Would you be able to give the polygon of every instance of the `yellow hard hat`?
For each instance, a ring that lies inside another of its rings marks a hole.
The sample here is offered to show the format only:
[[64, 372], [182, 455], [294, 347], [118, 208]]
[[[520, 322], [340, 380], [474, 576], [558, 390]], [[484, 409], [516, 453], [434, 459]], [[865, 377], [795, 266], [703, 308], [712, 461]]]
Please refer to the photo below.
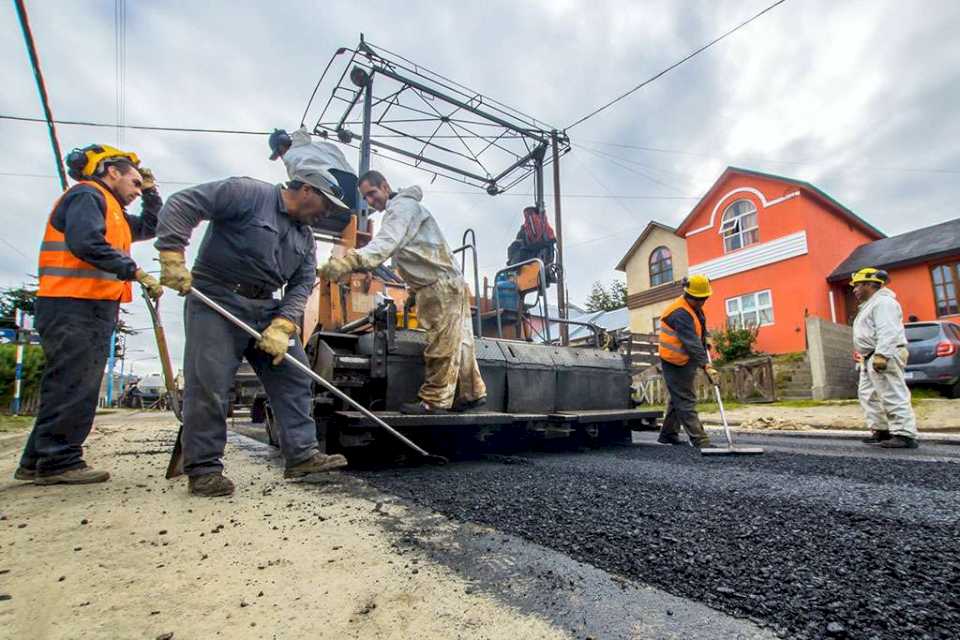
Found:
[[883, 270], [871, 267], [865, 267], [852, 274], [851, 279], [851, 286], [864, 282], [870, 282], [877, 283], [884, 286], [889, 280], [889, 274]]
[[683, 284], [684, 293], [695, 298], [709, 298], [712, 294], [712, 288], [709, 279], [706, 275], [696, 274], [684, 279]]
[[93, 144], [81, 149], [75, 149], [68, 154], [65, 160], [71, 177], [77, 180], [93, 177], [101, 168], [105, 161], [122, 158], [127, 160], [135, 166], [139, 166], [140, 160], [136, 153], [124, 151], [108, 145]]

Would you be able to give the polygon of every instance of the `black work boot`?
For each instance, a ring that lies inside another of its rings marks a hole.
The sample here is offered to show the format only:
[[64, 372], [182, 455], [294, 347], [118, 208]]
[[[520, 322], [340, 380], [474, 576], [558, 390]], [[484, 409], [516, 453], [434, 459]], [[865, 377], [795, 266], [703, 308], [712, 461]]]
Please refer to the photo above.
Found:
[[311, 457], [304, 461], [286, 468], [284, 474], [284, 478], [297, 478], [306, 476], [311, 474], [329, 471], [346, 466], [348, 463], [344, 455], [338, 454], [328, 455], [320, 453], [316, 453]]
[[231, 496], [234, 492], [235, 488], [234, 483], [220, 472], [215, 472], [189, 477], [189, 494], [201, 497], [214, 497]]
[[474, 412], [482, 410], [486, 404], [486, 396], [474, 400], [462, 401], [459, 400], [454, 403], [451, 410], [455, 412]]
[[885, 448], [898, 449], [896, 448], [914, 449], [918, 447], [916, 439], [904, 436], [895, 435], [880, 443], [880, 447]]
[[401, 404], [400, 412], [407, 415], [422, 415], [445, 414], [450, 412], [446, 409], [432, 406], [424, 401], [421, 400], [416, 402]]
[[20, 466], [19, 465], [14, 474], [14, 479], [20, 481], [31, 482], [35, 480], [37, 476], [36, 470]]
[[660, 432], [657, 439], [657, 443], [668, 445], [683, 445], [684, 443], [677, 434], [673, 433], [668, 433]]
[[876, 430], [871, 432], [870, 436], [861, 440], [863, 443], [872, 445], [881, 443], [891, 439], [891, 436], [888, 430]]

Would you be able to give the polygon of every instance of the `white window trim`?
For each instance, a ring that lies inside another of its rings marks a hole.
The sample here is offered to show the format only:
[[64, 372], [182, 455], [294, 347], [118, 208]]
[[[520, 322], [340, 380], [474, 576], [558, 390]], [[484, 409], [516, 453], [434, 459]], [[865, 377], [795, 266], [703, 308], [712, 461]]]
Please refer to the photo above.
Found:
[[[725, 207], [724, 211], [721, 218], [718, 232], [722, 239], [724, 255], [748, 248], [754, 245], [760, 244], [759, 227], [759, 212], [760, 210], [754, 202], [748, 198], [740, 198], [735, 200]], [[726, 214], [732, 207], [741, 201], [746, 202], [753, 207], [753, 211], [742, 213], [725, 221]], [[744, 217], [749, 215], [755, 215], [755, 222], [754, 226], [747, 228], [741, 227], [736, 233], [726, 234], [727, 227], [736, 227], [737, 223]], [[740, 241], [740, 247], [728, 249], [726, 240], [734, 237], [738, 237]], [[756, 231], [757, 240], [745, 245], [744, 238], [745, 234]]]
[[[760, 327], [771, 326], [775, 324], [774, 304], [773, 301], [772, 290], [767, 289], [747, 293], [725, 299], [725, 310], [727, 326], [729, 327], [730, 313], [730, 303], [735, 301], [737, 305], [737, 312], [741, 327], [747, 327], [743, 322], [743, 298], [750, 296], [755, 297], [755, 305], [752, 311], [757, 313], [759, 319], [759, 312], [764, 309], [769, 309], [771, 318], [771, 322], [761, 323], [755, 326]], [[764, 293], [768, 294], [769, 298], [769, 306], [761, 306], [759, 303], [759, 296]]]
[[701, 227], [692, 230], [686, 233], [684, 237], [689, 237], [710, 230], [714, 226], [719, 209], [728, 201], [730, 197], [740, 193], [750, 193], [757, 197], [762, 206], [763, 210], [791, 199], [800, 196], [800, 191], [795, 191], [771, 200], [767, 200], [762, 192], [754, 188], [748, 187], [742, 187], [731, 190], [718, 199], [711, 213], [709, 223]]

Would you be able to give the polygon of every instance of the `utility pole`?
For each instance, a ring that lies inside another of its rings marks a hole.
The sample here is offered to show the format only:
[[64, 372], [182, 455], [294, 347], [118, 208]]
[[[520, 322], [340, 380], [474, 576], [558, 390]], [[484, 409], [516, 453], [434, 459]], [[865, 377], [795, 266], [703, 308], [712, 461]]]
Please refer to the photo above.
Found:
[[15, 5], [37, 85], [48, 129], [49, 136], [54, 155], [58, 173], [63, 191], [67, 191], [68, 185], [67, 179], [64, 169], [62, 158], [51, 108], [40, 66], [38, 55], [23, 0], [15, 0]]
[[[562, 216], [561, 207], [559, 149], [558, 132], [554, 129], [551, 134], [553, 157], [553, 180], [555, 207], [557, 250], [557, 263], [559, 267], [559, 273], [557, 285], [559, 313], [561, 320], [567, 320], [567, 312], [565, 282], [565, 272], [563, 254]], [[565, 346], [569, 344], [569, 334], [568, 325], [560, 323], [561, 344]]]

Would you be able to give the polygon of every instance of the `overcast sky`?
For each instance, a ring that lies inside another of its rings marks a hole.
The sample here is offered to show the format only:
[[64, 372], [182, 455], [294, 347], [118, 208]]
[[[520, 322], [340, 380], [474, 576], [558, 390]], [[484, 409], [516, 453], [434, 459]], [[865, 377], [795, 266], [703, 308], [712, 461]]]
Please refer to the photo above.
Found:
[[[676, 225], [728, 164], [809, 180], [890, 235], [957, 217], [956, 202], [960, 193], [960, 2], [912, 2], [791, 0], [619, 104], [569, 132], [575, 149], [562, 162], [564, 239], [571, 300], [582, 303], [593, 281], [618, 278], [614, 267], [649, 219]], [[126, 1], [125, 123], [131, 124], [260, 130], [295, 128], [323, 66], [338, 46], [356, 46], [361, 31], [373, 42], [561, 128], [757, 12], [772, 1], [572, 1], [456, 3], [420, 2], [144, 2]], [[56, 119], [117, 122], [116, 46], [113, 0], [26, 2]], [[190, 184], [245, 174], [274, 182], [286, 178], [281, 164], [269, 162], [265, 136], [165, 133], [63, 126], [58, 129], [63, 151], [97, 141], [135, 150], [155, 172], [165, 196]], [[0, 214], [5, 227], [0, 248], [0, 286], [18, 286], [36, 271], [37, 250], [49, 210], [60, 190], [44, 125], [0, 120], [5, 159], [0, 164]], [[417, 184], [452, 245], [469, 226], [477, 230], [482, 271], [490, 276], [503, 262], [531, 184], [494, 198], [468, 187], [374, 160], [395, 186]], [[38, 117], [42, 112], [13, 5], [0, 4], [1, 115]], [[168, 291], [161, 306], [178, 368], [183, 344], [180, 300]], [[130, 340], [130, 358], [137, 374], [159, 371], [150, 331]], [[140, 299], [128, 305], [132, 327], [150, 325]], [[150, 242], [135, 247], [134, 259], [150, 268], [155, 253]]]

